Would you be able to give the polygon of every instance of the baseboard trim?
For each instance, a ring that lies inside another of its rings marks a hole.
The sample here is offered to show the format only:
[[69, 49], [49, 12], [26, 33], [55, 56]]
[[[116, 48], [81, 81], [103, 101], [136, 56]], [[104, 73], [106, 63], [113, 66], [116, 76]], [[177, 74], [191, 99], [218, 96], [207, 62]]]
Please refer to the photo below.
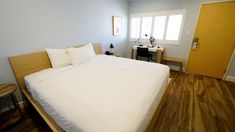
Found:
[[226, 76], [225, 80], [227, 81], [234, 82], [235, 82], [235, 77], [231, 76]]
[[[5, 112], [11, 109], [14, 109], [15, 107], [15, 105], [12, 105], [8, 107], [2, 109], [1, 112]], [[18, 102], [19, 105], [21, 109], [24, 108], [24, 101], [20, 101], [22, 102]]]

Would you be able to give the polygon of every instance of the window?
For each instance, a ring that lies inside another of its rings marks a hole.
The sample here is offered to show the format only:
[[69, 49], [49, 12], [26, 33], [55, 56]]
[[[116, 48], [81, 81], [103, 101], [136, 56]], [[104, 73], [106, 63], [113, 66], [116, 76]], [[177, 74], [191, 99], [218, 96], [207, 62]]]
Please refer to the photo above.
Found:
[[131, 21], [131, 30], [132, 28], [131, 33], [131, 38], [139, 38], [140, 36], [139, 37], [140, 33], [140, 18], [132, 18]]
[[131, 24], [130, 35], [130, 40], [135, 40], [139, 38], [145, 38], [145, 34], [149, 35], [147, 36], [152, 36], [156, 39], [157, 43], [164, 44], [179, 44], [181, 39], [182, 30], [184, 21], [185, 13], [186, 15], [186, 10], [184, 9], [182, 10], [168, 11], [151, 13], [139, 14], [135, 14], [131, 15], [131, 21], [130, 26]]
[[156, 16], [155, 19], [154, 27], [153, 36], [155, 38], [158, 40], [163, 40], [164, 36], [166, 21], [166, 16]]
[[166, 27], [168, 27], [166, 33], [166, 40], [178, 40], [180, 31], [180, 29], [182, 21], [182, 15], [170, 15], [169, 18], [168, 22], [168, 26]]
[[141, 38], [145, 37], [145, 34], [149, 34], [147, 35], [151, 34], [152, 26], [152, 17], [143, 17], [142, 20], [142, 24], [141, 28], [142, 26], [141, 31]]

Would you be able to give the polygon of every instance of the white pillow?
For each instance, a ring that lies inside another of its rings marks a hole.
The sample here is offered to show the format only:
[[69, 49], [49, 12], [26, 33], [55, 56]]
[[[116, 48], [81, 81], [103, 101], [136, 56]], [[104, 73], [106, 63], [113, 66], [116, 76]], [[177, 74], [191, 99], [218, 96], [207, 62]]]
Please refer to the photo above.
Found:
[[79, 64], [87, 61], [95, 57], [96, 55], [93, 48], [92, 44], [87, 44], [87, 45], [77, 48], [71, 48], [67, 49], [68, 54], [70, 58], [72, 65]]
[[65, 49], [46, 49], [46, 51], [48, 55], [53, 68], [56, 68], [66, 66], [71, 64], [70, 58], [69, 57]]

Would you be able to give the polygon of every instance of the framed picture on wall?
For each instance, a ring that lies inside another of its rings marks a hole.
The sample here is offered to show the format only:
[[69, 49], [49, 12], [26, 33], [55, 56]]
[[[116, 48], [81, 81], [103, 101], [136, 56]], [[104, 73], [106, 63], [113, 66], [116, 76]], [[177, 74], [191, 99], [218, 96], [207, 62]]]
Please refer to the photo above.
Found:
[[114, 16], [112, 17], [113, 29], [113, 36], [116, 36], [121, 34], [122, 24], [122, 18], [119, 16]]

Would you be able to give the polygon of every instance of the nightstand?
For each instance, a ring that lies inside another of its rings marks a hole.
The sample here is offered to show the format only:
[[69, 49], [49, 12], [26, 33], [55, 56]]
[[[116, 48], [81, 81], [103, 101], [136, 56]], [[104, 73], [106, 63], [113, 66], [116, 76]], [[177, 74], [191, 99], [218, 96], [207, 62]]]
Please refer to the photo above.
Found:
[[19, 106], [18, 102], [14, 93], [16, 90], [16, 85], [11, 83], [6, 83], [8, 84], [0, 84], [0, 98], [7, 96], [10, 96], [15, 106], [15, 109], [18, 109], [21, 114], [21, 110]]
[[[15, 110], [13, 111], [2, 112], [0, 113], [2, 120], [1, 118], [0, 125], [0, 131], [5, 131], [9, 128], [14, 127], [13, 125], [14, 125], [19, 121], [22, 119], [23, 115], [20, 108], [18, 103], [14, 92], [16, 91], [16, 85], [11, 83], [6, 83], [4, 84], [0, 84], [0, 98], [8, 96], [10, 96], [12, 100], [15, 107]], [[10, 115], [7, 113], [11, 113]], [[6, 113], [6, 117], [5, 115]]]

